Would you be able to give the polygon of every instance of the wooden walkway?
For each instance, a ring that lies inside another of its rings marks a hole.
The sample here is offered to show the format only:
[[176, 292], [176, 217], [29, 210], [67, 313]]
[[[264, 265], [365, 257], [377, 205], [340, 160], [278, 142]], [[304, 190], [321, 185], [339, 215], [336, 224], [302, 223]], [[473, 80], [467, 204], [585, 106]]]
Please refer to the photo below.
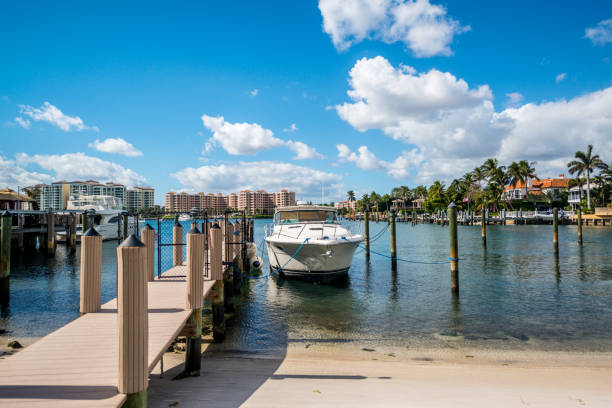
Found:
[[[116, 298], [102, 306], [101, 312], [87, 314], [50, 334], [23, 350], [0, 362], [0, 407], [118, 407], [124, 402], [125, 396], [117, 392], [118, 370], [118, 331]], [[154, 368], [165, 351], [183, 328], [192, 311], [184, 309], [186, 302], [186, 266], [177, 266], [165, 272], [160, 279], [148, 283], [149, 353], [148, 358], [149, 372]], [[204, 294], [205, 298], [214, 285], [214, 281], [204, 281]]]

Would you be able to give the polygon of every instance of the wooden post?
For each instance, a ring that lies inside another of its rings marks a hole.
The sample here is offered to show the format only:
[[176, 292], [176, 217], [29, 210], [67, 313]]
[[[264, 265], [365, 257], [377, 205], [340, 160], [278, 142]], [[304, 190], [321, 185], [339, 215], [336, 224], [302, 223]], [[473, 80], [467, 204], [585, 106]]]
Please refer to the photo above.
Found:
[[219, 342], [223, 340], [225, 336], [224, 298], [223, 268], [222, 261], [222, 249], [223, 245], [221, 228], [215, 223], [209, 229], [209, 251], [210, 279], [216, 281], [211, 293], [213, 322], [213, 337], [215, 342]]
[[55, 256], [56, 245], [55, 222], [55, 213], [49, 211], [47, 215], [47, 255], [51, 256]]
[[231, 241], [232, 234], [231, 236], [232, 227], [231, 223], [228, 219], [226, 214], [225, 216], [223, 232], [223, 246], [224, 250], [223, 254], [224, 274], [224, 302], [225, 311], [229, 313], [234, 312], [234, 288], [233, 269], [228, 264], [232, 262], [231, 255], [231, 249], [232, 245], [227, 244]]
[[553, 208], [553, 239], [554, 253], [557, 254], [559, 253], [558, 242], [558, 210], [557, 208]]
[[146, 248], [146, 266], [145, 268], [147, 276], [148, 281], [150, 282], [154, 280], [154, 266], [155, 244], [155, 231], [147, 222], [141, 231], [142, 241]]
[[102, 257], [102, 236], [93, 228], [91, 228], [81, 235], [81, 259], [80, 282], [80, 311], [81, 315], [94, 312], [99, 312], [101, 308], [101, 279]]
[[487, 210], [484, 208], [483, 208], [481, 216], [481, 228], [482, 246], [485, 247], [486, 247], [486, 214]]
[[582, 213], [581, 208], [578, 208], [577, 211], [577, 222], [578, 238], [578, 242], [581, 246], [583, 243], [582, 224]]
[[75, 214], [71, 214], [67, 217], [69, 217], [68, 231], [66, 231], [66, 239], [69, 247], [71, 251], [75, 251], [76, 249], [76, 224], [77, 222]]
[[0, 214], [0, 303], [5, 304], [8, 302], [10, 294], [9, 292], [10, 274], [11, 237], [12, 229], [12, 215], [6, 210]]
[[178, 266], [183, 264], [183, 229], [181, 225], [176, 220], [173, 229], [173, 266]]
[[451, 289], [452, 293], [459, 293], [459, 265], [458, 250], [457, 227], [457, 209], [454, 202], [448, 206], [449, 230], [450, 252]]
[[397, 264], [396, 241], [396, 234], [395, 215], [394, 211], [390, 211], [389, 215], [390, 229], [390, 237], [391, 253], [391, 257], [392, 267], [395, 268]]
[[84, 234], [89, 228], [89, 217], [87, 213], [88, 212], [84, 212], [81, 217], [82, 219], [82, 234]]
[[134, 235], [130, 235], [117, 249], [117, 299], [119, 356], [118, 393], [127, 394], [127, 399], [123, 407], [146, 407], [147, 403], [148, 371], [148, 304], [147, 278], [145, 269], [146, 259], [146, 249], [143, 243]]
[[370, 255], [370, 244], [369, 223], [369, 213], [366, 209], [366, 211], [364, 211], [364, 224], [365, 246], [365, 253], [366, 259], [369, 259]]
[[122, 213], [123, 234], [122, 238], [123, 238], [124, 241], [128, 236], [129, 218], [128, 214], [124, 213], [123, 215]]
[[203, 236], [195, 225], [187, 234], [187, 267], [186, 300], [186, 309], [191, 309], [192, 313], [188, 323], [191, 329], [191, 333], [187, 337], [184, 376], [199, 376], [201, 365], [201, 347], [202, 325], [203, 287], [204, 251], [202, 251], [204, 244], [204, 234]]

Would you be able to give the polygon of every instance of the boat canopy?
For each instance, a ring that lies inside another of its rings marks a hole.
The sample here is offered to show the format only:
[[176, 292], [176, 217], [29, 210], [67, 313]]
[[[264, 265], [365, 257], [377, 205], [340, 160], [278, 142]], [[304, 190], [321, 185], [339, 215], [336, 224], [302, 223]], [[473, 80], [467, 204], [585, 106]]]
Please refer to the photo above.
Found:
[[291, 207], [278, 208], [274, 216], [274, 224], [310, 223], [340, 224], [337, 217], [337, 211], [333, 208], [329, 207], [307, 206], [295, 206]]

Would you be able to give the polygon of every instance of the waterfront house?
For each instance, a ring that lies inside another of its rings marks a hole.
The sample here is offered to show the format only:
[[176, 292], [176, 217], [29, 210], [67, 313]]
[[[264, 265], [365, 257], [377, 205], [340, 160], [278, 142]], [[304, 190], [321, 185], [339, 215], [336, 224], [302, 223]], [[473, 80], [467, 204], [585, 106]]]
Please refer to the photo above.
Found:
[[[586, 183], [581, 186], [575, 186], [571, 187], [568, 191], [568, 202], [571, 206], [573, 210], [576, 210], [582, 200], [586, 199], [587, 193], [586, 194], [587, 187]], [[591, 195], [593, 195], [593, 190], [599, 187], [597, 183], [591, 183], [590, 185]]]
[[555, 191], [556, 193], [560, 193], [568, 188], [570, 178], [565, 178], [563, 174], [556, 178], [539, 179], [533, 178], [528, 179], [526, 183], [520, 181], [513, 185], [506, 186], [502, 197], [505, 201], [513, 201], [526, 199], [528, 195], [543, 195], [550, 191]]
[[23, 210], [32, 210], [37, 209], [36, 200], [27, 196], [28, 195], [20, 194], [8, 188], [0, 189], [0, 210], [14, 210], [18, 209]]

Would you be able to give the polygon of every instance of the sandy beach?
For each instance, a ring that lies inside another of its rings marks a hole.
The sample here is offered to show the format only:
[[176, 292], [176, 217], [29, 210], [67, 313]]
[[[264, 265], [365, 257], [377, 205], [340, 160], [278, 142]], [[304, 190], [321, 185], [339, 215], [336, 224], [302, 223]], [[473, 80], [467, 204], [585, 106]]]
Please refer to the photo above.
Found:
[[152, 374], [149, 389], [149, 407], [199, 407], [203, 406], [226, 407], [382, 407], [408, 406], [427, 407], [612, 407], [612, 353], [600, 353], [474, 350], [464, 349], [405, 349], [389, 347], [374, 349], [355, 344], [329, 345], [300, 345], [288, 347], [283, 354], [251, 354], [215, 346], [204, 346], [201, 377], [171, 381], [180, 370], [185, 356], [181, 353], [166, 353], [164, 358], [165, 372], [161, 379], [159, 365]]

